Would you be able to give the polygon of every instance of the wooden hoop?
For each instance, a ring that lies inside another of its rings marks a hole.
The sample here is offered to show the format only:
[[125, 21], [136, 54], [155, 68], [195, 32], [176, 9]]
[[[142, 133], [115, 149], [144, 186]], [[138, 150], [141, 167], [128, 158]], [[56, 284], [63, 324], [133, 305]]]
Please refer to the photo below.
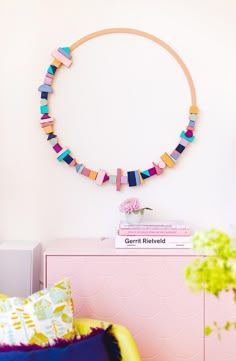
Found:
[[166, 43], [160, 39], [146, 32], [135, 29], [129, 28], [107, 28], [109, 29], [105, 29], [98, 31], [94, 32], [85, 36], [74, 43], [70, 46], [70, 50], [72, 51], [74, 50], [81, 45], [86, 42], [97, 37], [109, 34], [116, 33], [127, 33], [132, 34], [146, 38], [160, 45], [172, 55], [178, 63], [182, 69], [186, 77], [190, 89], [192, 105], [197, 105], [196, 94], [194, 84], [191, 76], [189, 71], [187, 67], [183, 61], [177, 53]]
[[[47, 137], [47, 139], [56, 153], [58, 161], [63, 161], [72, 167], [75, 167], [77, 173], [81, 174], [95, 181], [98, 186], [108, 181], [116, 186], [116, 190], [120, 191], [122, 184], [127, 184], [131, 187], [143, 184], [144, 180], [155, 175], [160, 176], [166, 167], [170, 168], [174, 167], [179, 157], [185, 149], [195, 138], [193, 134], [197, 118], [198, 110], [196, 103], [196, 93], [192, 78], [184, 62], [174, 50], [167, 44], [158, 38], [148, 33], [139, 30], [127, 28], [111, 28], [98, 31], [90, 34], [80, 39], [69, 47], [60, 48], [53, 50], [52, 55], [54, 59], [48, 68], [44, 79], [44, 83], [37, 88], [41, 92], [40, 108], [41, 116], [40, 123]], [[142, 170], [138, 169], [129, 171], [124, 176], [122, 168], [117, 168], [116, 173], [113, 175], [102, 169], [96, 171], [89, 168], [82, 163], [79, 163], [76, 158], [71, 155], [70, 149], [62, 146], [58, 137], [54, 132], [54, 119], [49, 113], [49, 96], [53, 91], [51, 85], [57, 70], [62, 64], [68, 67], [72, 64], [71, 56], [71, 52], [84, 43], [94, 38], [113, 33], [128, 33], [144, 37], [160, 45], [172, 55], [182, 69], [186, 77], [190, 89], [192, 105], [189, 110], [189, 122], [185, 130], [181, 131], [179, 143], [170, 154], [166, 153], [162, 154], [158, 162], [153, 162], [150, 168]]]

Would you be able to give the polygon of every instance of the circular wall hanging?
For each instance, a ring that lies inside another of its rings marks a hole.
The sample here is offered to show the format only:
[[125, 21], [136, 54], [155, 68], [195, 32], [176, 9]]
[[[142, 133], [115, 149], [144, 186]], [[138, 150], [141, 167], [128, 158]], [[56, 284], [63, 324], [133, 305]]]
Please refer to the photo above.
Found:
[[[194, 139], [194, 134], [195, 124], [197, 119], [198, 109], [196, 101], [196, 96], [194, 84], [191, 76], [185, 64], [176, 52], [167, 44], [158, 38], [148, 33], [139, 30], [126, 28], [112, 28], [98, 31], [90, 34], [80, 39], [69, 47], [64, 47], [53, 50], [52, 55], [55, 58], [49, 66], [43, 83], [38, 89], [41, 93], [41, 99], [40, 106], [41, 118], [40, 123], [46, 135], [48, 140], [56, 154], [58, 161], [63, 161], [75, 168], [76, 172], [94, 180], [97, 185], [101, 185], [106, 182], [116, 185], [116, 191], [120, 191], [122, 185], [127, 184], [131, 187], [143, 184], [146, 179], [155, 175], [158, 176], [162, 174], [166, 168], [170, 168], [174, 167], [178, 159], [186, 148]], [[185, 130], [181, 131], [179, 142], [172, 152], [168, 153], [163, 153], [158, 161], [153, 161], [151, 167], [143, 170], [136, 170], [124, 171], [120, 168], [117, 168], [116, 174], [110, 174], [106, 170], [100, 169], [96, 171], [89, 168], [82, 163], [78, 163], [75, 157], [72, 156], [70, 149], [63, 147], [58, 137], [54, 132], [54, 126], [55, 120], [49, 113], [49, 94], [53, 92], [52, 85], [53, 79], [57, 70], [62, 64], [68, 67], [72, 64], [71, 56], [71, 52], [82, 44], [94, 38], [113, 33], [127, 33], [137, 35], [148, 39], [160, 45], [173, 56], [183, 70], [188, 83], [191, 95], [191, 104], [189, 112], [189, 120]]]

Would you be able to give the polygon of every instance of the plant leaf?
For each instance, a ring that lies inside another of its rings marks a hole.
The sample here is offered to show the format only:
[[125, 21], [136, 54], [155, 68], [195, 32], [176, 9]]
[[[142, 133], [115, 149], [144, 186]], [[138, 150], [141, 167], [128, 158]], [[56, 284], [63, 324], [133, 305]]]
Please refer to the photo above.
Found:
[[206, 326], [204, 332], [206, 336], [210, 335], [212, 332], [212, 328], [210, 326]]

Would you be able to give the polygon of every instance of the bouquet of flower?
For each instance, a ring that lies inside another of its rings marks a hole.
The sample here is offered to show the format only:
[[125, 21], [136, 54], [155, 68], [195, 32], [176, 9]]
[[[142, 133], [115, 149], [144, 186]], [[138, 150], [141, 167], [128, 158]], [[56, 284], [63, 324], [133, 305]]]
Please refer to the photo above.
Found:
[[152, 210], [151, 208], [147, 207], [142, 207], [141, 208], [140, 203], [138, 198], [128, 198], [120, 204], [119, 209], [122, 213], [126, 213], [131, 214], [129, 213], [139, 214], [143, 215], [145, 210]]

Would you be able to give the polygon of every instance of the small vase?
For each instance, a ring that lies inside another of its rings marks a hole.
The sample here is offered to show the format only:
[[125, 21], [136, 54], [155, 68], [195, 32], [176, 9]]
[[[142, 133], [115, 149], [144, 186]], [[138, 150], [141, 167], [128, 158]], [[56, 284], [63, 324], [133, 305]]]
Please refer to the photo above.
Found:
[[136, 213], [130, 212], [132, 213], [125, 213], [126, 222], [130, 224], [139, 223], [141, 222], [142, 218], [142, 214], [140, 213]]

